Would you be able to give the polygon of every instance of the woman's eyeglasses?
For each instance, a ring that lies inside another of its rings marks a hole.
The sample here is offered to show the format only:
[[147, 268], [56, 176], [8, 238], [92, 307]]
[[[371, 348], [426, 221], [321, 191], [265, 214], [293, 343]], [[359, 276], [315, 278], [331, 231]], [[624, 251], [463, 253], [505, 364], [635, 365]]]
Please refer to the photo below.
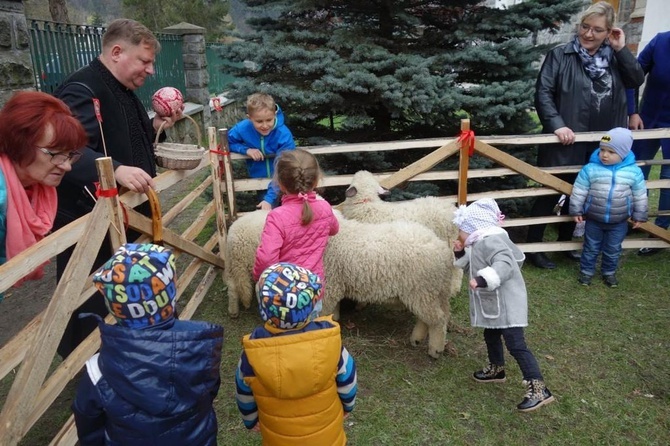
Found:
[[50, 156], [51, 158], [50, 160], [53, 165], [59, 166], [68, 161], [72, 164], [76, 163], [80, 159], [83, 154], [79, 151], [71, 151], [66, 153], [62, 152], [53, 152], [45, 148], [39, 148], [40, 151]]
[[586, 34], [590, 31], [591, 31], [593, 35], [600, 35], [607, 32], [609, 30], [601, 28], [593, 27], [592, 27], [584, 23], [580, 24], [580, 29], [582, 33]]

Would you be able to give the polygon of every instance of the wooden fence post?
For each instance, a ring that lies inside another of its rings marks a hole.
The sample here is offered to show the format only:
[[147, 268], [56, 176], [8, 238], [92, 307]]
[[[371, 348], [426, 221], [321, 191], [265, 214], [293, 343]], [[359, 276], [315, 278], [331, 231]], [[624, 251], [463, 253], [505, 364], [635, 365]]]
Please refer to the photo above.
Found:
[[213, 196], [215, 204], [215, 208], [217, 228], [217, 233], [219, 253], [220, 258], [224, 258], [227, 228], [226, 227], [225, 210], [223, 202], [222, 193], [221, 171], [219, 163], [219, 155], [211, 151], [216, 150], [218, 146], [216, 139], [216, 131], [215, 127], [208, 127], [208, 131], [210, 167], [212, 182]]
[[[459, 165], [458, 196], [458, 205], [467, 205], [467, 183], [469, 164], [469, 158], [470, 142], [468, 138], [464, 138], [460, 140]], [[461, 135], [470, 131], [470, 119], [461, 119]]]
[[219, 130], [219, 140], [221, 144], [221, 150], [223, 153], [223, 163], [224, 173], [228, 203], [229, 217], [232, 222], [237, 218], [237, 211], [235, 197], [235, 192], [233, 178], [232, 162], [230, 156], [230, 151], [228, 141], [228, 129], [224, 128]]

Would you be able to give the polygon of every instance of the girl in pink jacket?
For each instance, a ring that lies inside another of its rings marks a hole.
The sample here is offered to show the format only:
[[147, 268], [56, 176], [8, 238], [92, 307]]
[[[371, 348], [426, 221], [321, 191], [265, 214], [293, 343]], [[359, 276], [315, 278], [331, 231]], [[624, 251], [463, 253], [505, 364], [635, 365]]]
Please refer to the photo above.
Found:
[[339, 224], [329, 203], [315, 193], [315, 189], [321, 176], [321, 172], [317, 160], [310, 152], [300, 149], [282, 152], [276, 160], [275, 178], [282, 193], [281, 206], [274, 209], [268, 214], [257, 251], [253, 273], [253, 277], [256, 282], [264, 270], [271, 265], [280, 262], [286, 262], [299, 265], [318, 274], [324, 283], [323, 257], [329, 236], [335, 235], [339, 229]]

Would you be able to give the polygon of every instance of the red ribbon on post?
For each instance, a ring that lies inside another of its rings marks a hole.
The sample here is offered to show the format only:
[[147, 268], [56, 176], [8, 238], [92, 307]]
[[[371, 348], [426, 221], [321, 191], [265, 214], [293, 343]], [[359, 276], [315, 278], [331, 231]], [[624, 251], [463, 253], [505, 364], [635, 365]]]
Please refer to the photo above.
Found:
[[96, 198], [103, 197], [107, 198], [117, 196], [118, 194], [118, 190], [117, 188], [107, 189], [104, 190], [100, 188], [100, 183], [98, 182], [94, 182], [95, 188], [95, 194]]
[[463, 144], [468, 144], [468, 155], [470, 157], [474, 154], [475, 136], [474, 131], [470, 130], [466, 131], [462, 130], [457, 140], [463, 148]]

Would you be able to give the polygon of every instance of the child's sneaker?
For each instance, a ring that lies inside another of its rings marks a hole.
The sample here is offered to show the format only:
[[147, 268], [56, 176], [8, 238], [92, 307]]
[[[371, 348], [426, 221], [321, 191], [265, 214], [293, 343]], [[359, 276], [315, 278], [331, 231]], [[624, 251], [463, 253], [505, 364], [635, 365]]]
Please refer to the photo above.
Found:
[[506, 380], [505, 370], [503, 365], [497, 365], [489, 363], [484, 369], [477, 371], [473, 373], [473, 380], [483, 383], [488, 383], [505, 382]]
[[612, 275], [607, 275], [603, 276], [603, 281], [608, 287], [612, 288], [616, 288], [618, 285], [618, 281], [615, 275], [611, 274]]
[[584, 286], [588, 286], [591, 284], [592, 276], [588, 275], [584, 273], [580, 273], [578, 280], [579, 283]]
[[522, 402], [517, 405], [517, 409], [523, 412], [527, 412], [535, 410], [556, 400], [555, 399], [542, 380], [532, 379], [531, 381], [523, 380], [523, 384], [527, 386], [527, 392]]

